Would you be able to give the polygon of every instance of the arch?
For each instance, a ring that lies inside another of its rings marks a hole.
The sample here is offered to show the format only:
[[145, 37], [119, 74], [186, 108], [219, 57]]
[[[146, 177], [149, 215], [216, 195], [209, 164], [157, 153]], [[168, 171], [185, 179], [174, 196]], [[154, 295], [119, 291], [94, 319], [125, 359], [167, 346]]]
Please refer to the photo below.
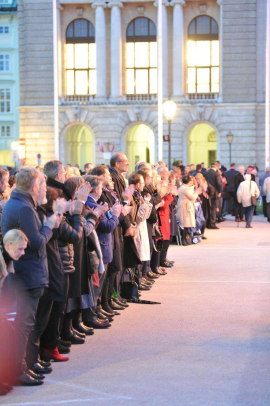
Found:
[[[218, 128], [211, 122], [204, 120], [200, 121], [195, 121], [188, 125], [184, 132], [183, 137], [183, 162], [186, 164], [190, 163], [194, 163], [195, 164], [200, 162], [188, 162], [189, 157], [188, 150], [188, 144], [189, 136], [191, 132], [194, 127], [201, 124], [205, 124], [211, 127], [212, 131], [214, 131], [216, 135], [216, 159], [220, 161], [220, 136]], [[201, 162], [204, 160], [202, 157]]]
[[190, 23], [188, 27], [188, 39], [197, 40], [205, 40], [203, 39], [213, 40], [218, 39], [219, 31], [218, 23], [217, 22], [213, 17], [206, 15], [201, 15], [196, 17], [190, 22]]
[[126, 32], [126, 38], [128, 42], [145, 42], [156, 41], [156, 26], [155, 24], [150, 18], [146, 17], [136, 17], [135, 19], [131, 20], [127, 27]]
[[66, 42], [69, 43], [91, 43], [95, 42], [95, 30], [94, 26], [89, 20], [82, 18], [78, 18], [69, 23], [66, 30]]
[[92, 129], [88, 124], [81, 122], [72, 122], [63, 128], [60, 134], [60, 159], [64, 164], [71, 163], [72, 165], [79, 164], [80, 168], [83, 168], [83, 165], [87, 162], [95, 163], [95, 138], [94, 133]]
[[157, 156], [156, 151], [156, 141], [155, 143], [156, 135], [154, 129], [148, 123], [142, 122], [133, 122], [124, 128], [121, 139], [121, 147], [122, 151], [125, 151], [130, 163], [130, 172], [132, 172], [137, 161], [145, 161], [149, 160], [153, 164]]

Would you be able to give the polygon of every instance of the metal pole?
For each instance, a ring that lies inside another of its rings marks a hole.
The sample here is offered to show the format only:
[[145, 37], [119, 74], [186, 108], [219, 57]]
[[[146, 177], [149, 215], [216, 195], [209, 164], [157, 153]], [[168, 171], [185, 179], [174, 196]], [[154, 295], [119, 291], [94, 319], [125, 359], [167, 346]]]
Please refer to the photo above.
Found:
[[229, 156], [230, 160], [229, 164], [231, 164], [231, 143], [229, 143]]
[[157, 35], [158, 43], [158, 98], [158, 159], [159, 161], [163, 160], [163, 80], [162, 57], [162, 0], [158, 0], [158, 37]]
[[171, 120], [168, 120], [168, 124], [169, 136], [169, 146], [168, 144], [169, 150], [169, 164], [168, 166], [170, 171], [171, 169]]
[[59, 120], [58, 97], [58, 34], [57, 19], [58, 7], [57, 0], [53, 0], [53, 61], [54, 67], [53, 65], [54, 75], [54, 158], [59, 160]]
[[266, 41], [266, 89], [265, 112], [265, 162], [266, 166], [269, 166], [270, 160], [270, 155], [269, 157], [270, 151], [270, 0], [268, 0], [267, 3], [267, 13], [266, 22], [267, 26]]

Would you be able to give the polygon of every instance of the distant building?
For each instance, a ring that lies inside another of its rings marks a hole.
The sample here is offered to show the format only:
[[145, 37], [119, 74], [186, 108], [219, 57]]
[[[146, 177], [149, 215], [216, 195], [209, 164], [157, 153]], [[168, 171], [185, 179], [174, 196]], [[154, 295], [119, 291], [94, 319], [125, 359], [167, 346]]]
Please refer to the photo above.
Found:
[[18, 29], [17, 6], [17, 0], [0, 0], [0, 131], [0, 165], [14, 165], [11, 159], [11, 142], [19, 139], [19, 111], [17, 108], [19, 105], [19, 69], [18, 46]]
[[[199, 163], [204, 161], [207, 165], [218, 158], [225, 166], [229, 166], [229, 148], [226, 135], [230, 130], [234, 135], [232, 150], [232, 160], [238, 164], [257, 164], [262, 170], [265, 163], [265, 86], [266, 0], [204, 0], [172, 0], [163, 2], [163, 86], [164, 100], [170, 97], [177, 102], [177, 111], [172, 123], [172, 160], [180, 159], [187, 163]], [[132, 168], [137, 160], [157, 161], [157, 4], [152, 1], [106, 1], [60, 0], [57, 9], [59, 32], [58, 37], [59, 123], [60, 158], [66, 163], [82, 165], [86, 162], [109, 163], [110, 151], [123, 150], [128, 154]], [[42, 154], [42, 164], [54, 156], [53, 100], [54, 94], [53, 57], [53, 19], [52, 0], [19, 0], [20, 88], [20, 137], [26, 139], [26, 164], [37, 164], [36, 154]], [[164, 144], [164, 161], [168, 158], [167, 144]], [[167, 134], [167, 123], [164, 118], [164, 134]]]

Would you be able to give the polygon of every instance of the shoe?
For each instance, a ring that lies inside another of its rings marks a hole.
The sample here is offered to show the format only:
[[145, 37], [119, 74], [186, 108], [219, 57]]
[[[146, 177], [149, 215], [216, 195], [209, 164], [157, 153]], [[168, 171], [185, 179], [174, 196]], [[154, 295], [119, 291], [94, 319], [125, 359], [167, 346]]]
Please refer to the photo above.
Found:
[[143, 278], [149, 282], [153, 284], [155, 283], [155, 280], [150, 278], [146, 275], [144, 275]]
[[142, 284], [143, 284], [150, 287], [152, 286], [152, 283], [148, 282], [146, 279], [142, 278]]
[[111, 309], [116, 310], [123, 310], [126, 308], [123, 306], [121, 306], [111, 300], [110, 302], [109, 300], [109, 305]]
[[207, 239], [203, 234], [201, 238], [204, 240], [208, 240]]
[[31, 367], [31, 371], [35, 372], [33, 373], [42, 374], [48, 374], [52, 372], [52, 367], [42, 367], [38, 362], [32, 365], [34, 366]]
[[139, 291], [149, 291], [150, 289], [151, 288], [144, 285], [139, 285], [138, 288]]
[[173, 265], [170, 263], [165, 261], [165, 262], [160, 263], [161, 266], [167, 268], [171, 268]]
[[85, 338], [85, 335], [93, 335], [94, 333], [93, 329], [85, 326], [83, 323], [84, 322], [79, 322], [76, 327], [74, 325], [75, 330], [76, 328], [76, 333], [78, 336], [77, 332], [81, 333], [82, 335], [83, 333]]
[[156, 273], [160, 275], [166, 275], [167, 273], [164, 268], [158, 267], [156, 269]]
[[114, 298], [112, 299], [113, 301], [114, 302], [120, 306], [125, 307], [129, 307], [129, 306], [128, 304], [123, 302], [118, 298]]
[[35, 372], [28, 368], [26, 371], [26, 373], [32, 377], [32, 378], [37, 379], [43, 380], [45, 379], [45, 375], [35, 373]]
[[44, 367], [50, 367], [51, 366], [51, 362], [46, 362], [42, 360], [39, 358], [38, 357], [37, 362]]
[[54, 349], [49, 349], [43, 348], [41, 349], [41, 353], [45, 355], [47, 357], [51, 359], [55, 362], [64, 362], [69, 360], [69, 357], [63, 357], [59, 352], [58, 348], [57, 347]]
[[85, 333], [82, 333], [78, 331], [74, 328], [72, 328], [72, 330], [73, 334], [74, 334], [79, 337], [85, 339], [86, 335]]
[[71, 347], [71, 342], [69, 341], [65, 341], [61, 339], [60, 341], [61, 345], [66, 347], [69, 348]]
[[87, 327], [91, 327], [95, 329], [105, 329], [111, 326], [111, 325], [108, 320], [101, 320], [96, 317], [97, 316], [92, 316], [94, 317], [90, 320], [84, 323]]
[[109, 305], [107, 301], [106, 303], [102, 304], [102, 307], [101, 312], [103, 312], [106, 316], [110, 316], [113, 317], [113, 310]]
[[115, 310], [114, 313], [114, 315], [118, 316], [116, 315], [121, 315], [121, 313]]
[[140, 286], [143, 286], [147, 288], [151, 289], [152, 285], [146, 284], [142, 281], [141, 280]]
[[169, 262], [173, 264], [176, 262], [174, 261], [172, 261], [166, 258], [166, 262]]
[[156, 279], [160, 277], [160, 275], [153, 273], [155, 272], [149, 271], [147, 274], [147, 276], [151, 279]]
[[182, 246], [189, 246], [189, 244], [185, 241], [187, 240], [182, 239]]
[[247, 221], [243, 218], [239, 221], [244, 222], [245, 222]]
[[70, 348], [63, 346], [60, 342], [57, 346], [58, 350], [60, 354], [66, 354], [70, 353]]
[[0, 389], [5, 390], [8, 392], [11, 392], [13, 389], [14, 388], [10, 385], [6, 383], [0, 383]]
[[73, 344], [83, 344], [85, 343], [85, 339], [80, 337], [77, 335], [70, 332], [70, 333], [66, 334], [68, 335], [62, 336], [65, 341], [70, 341], [72, 345]]
[[98, 319], [103, 320], [108, 320], [108, 317], [101, 313], [102, 312], [97, 312], [96, 315]]
[[250, 225], [246, 225], [245, 229], [246, 228], [254, 228]]
[[211, 226], [209, 227], [207, 228], [209, 229], [220, 229], [216, 226]]
[[24, 373], [23, 373], [14, 379], [15, 380], [11, 382], [13, 386], [34, 386], [41, 385], [43, 384], [43, 380], [33, 378], [26, 372]]

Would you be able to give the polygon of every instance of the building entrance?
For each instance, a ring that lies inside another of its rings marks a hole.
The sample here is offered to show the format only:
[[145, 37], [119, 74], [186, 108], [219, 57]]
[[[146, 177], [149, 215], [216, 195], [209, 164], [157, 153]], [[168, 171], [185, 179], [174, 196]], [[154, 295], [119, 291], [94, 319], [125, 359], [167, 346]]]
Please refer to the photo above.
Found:
[[130, 173], [134, 170], [135, 163], [139, 161], [143, 161], [151, 163], [154, 163], [155, 159], [155, 138], [154, 133], [151, 128], [144, 124], [137, 124], [130, 128], [126, 134], [125, 143], [125, 148], [126, 154], [129, 160], [130, 166]]
[[216, 161], [217, 157], [217, 136], [215, 130], [208, 124], [202, 123], [194, 126], [190, 131], [188, 137], [188, 163], [198, 164], [199, 163], [204, 162], [207, 168], [211, 163]]
[[83, 125], [77, 124], [67, 130], [64, 139], [64, 164], [70, 164], [73, 166], [78, 163], [82, 169], [85, 163], [93, 163], [93, 137], [89, 129]]

